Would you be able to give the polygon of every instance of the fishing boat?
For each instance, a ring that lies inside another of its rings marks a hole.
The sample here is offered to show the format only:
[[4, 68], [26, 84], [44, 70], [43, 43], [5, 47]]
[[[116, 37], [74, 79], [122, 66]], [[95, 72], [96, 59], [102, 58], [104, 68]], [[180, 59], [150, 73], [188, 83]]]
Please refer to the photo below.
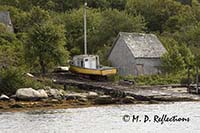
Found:
[[117, 69], [113, 67], [104, 66], [100, 65], [99, 58], [99, 56], [97, 55], [91, 55], [87, 54], [87, 30], [86, 13], [87, 3], [85, 3], [84, 6], [84, 16], [83, 14], [84, 22], [84, 54], [82, 55], [78, 55], [74, 56], [70, 64], [70, 66], [69, 70], [74, 73], [87, 75], [100, 76], [104, 76], [113, 75], [117, 73]]

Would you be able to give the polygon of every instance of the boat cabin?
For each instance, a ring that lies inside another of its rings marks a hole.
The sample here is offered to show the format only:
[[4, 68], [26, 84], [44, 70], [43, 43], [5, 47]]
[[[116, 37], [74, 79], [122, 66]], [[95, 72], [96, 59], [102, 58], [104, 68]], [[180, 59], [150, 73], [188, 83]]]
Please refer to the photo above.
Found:
[[99, 62], [99, 56], [97, 55], [77, 55], [75, 56], [74, 56], [72, 61], [72, 65], [84, 68], [94, 69], [98, 69], [100, 65]]

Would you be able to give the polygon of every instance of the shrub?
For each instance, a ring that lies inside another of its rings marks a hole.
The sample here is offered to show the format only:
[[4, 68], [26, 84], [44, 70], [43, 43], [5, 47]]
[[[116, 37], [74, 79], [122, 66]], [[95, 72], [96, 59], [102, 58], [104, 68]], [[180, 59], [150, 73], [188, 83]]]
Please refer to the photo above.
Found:
[[140, 76], [134, 77], [134, 82], [135, 80], [136, 84], [141, 85], [161, 85], [174, 84], [178, 84], [182, 82], [180, 81], [184, 78], [186, 78], [182, 75], [151, 75], [149, 76]]
[[24, 85], [25, 81], [23, 78], [23, 74], [19, 71], [15, 69], [2, 69], [0, 72], [0, 93], [3, 93], [9, 95], [14, 94], [18, 88], [22, 87]]
[[52, 82], [48, 81], [44, 79], [44, 81], [37, 81], [36, 79], [32, 79], [32, 78], [26, 76], [24, 72], [22, 70], [10, 68], [5, 68], [7, 69], [1, 69], [0, 72], [0, 94], [4, 94], [9, 95], [15, 94], [16, 90], [20, 88], [26, 88], [30, 87], [36, 89], [40, 89], [45, 87], [43, 86], [52, 86]]

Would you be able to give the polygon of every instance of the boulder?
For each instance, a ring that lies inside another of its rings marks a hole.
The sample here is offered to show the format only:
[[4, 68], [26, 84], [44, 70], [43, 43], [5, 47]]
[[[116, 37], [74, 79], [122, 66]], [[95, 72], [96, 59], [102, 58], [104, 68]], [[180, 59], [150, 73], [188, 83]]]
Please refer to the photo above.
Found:
[[90, 99], [94, 99], [98, 97], [98, 94], [95, 92], [88, 92], [87, 98]]
[[9, 100], [9, 97], [3, 94], [0, 96], [0, 100]]
[[65, 96], [66, 100], [73, 100], [78, 99], [82, 99], [86, 98], [86, 95], [79, 93], [73, 93], [69, 94], [66, 94]]
[[115, 102], [113, 101], [111, 96], [107, 95], [102, 95], [104, 96], [100, 96], [94, 100], [94, 103], [97, 104], [111, 104]]
[[127, 103], [127, 104], [131, 103], [135, 103], [135, 101], [136, 101], [134, 97], [130, 96], [126, 96], [123, 100], [123, 103]]
[[38, 90], [38, 91], [31, 88], [20, 88], [22, 89], [18, 89], [16, 93], [16, 95], [17, 99], [26, 100], [37, 100], [43, 98], [47, 98], [48, 96], [44, 90]]
[[10, 98], [15, 99], [17, 98], [16, 95], [15, 93], [15, 95], [11, 95]]
[[52, 97], [56, 99], [60, 99], [63, 95], [63, 94], [60, 90], [56, 89], [51, 89], [51, 88], [47, 90], [47, 92], [50, 98], [51, 97]]
[[40, 95], [41, 98], [48, 98], [48, 96], [44, 89], [39, 89], [38, 91]]

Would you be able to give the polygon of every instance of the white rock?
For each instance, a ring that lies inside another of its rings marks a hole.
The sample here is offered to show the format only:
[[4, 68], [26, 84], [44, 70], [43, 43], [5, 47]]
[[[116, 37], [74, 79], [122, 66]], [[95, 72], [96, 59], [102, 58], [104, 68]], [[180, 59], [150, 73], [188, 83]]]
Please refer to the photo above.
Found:
[[95, 92], [88, 92], [87, 98], [89, 99], [93, 99], [98, 97], [98, 94]]
[[43, 98], [48, 98], [48, 96], [46, 92], [45, 93], [44, 89], [41, 89], [37, 91], [40, 93], [40, 97]]
[[34, 100], [43, 98], [47, 98], [48, 97], [45, 91], [44, 90], [40, 90], [38, 91], [31, 88], [20, 88], [22, 89], [18, 89], [16, 93], [16, 97], [19, 99], [24, 100]]
[[0, 96], [0, 100], [9, 100], [9, 97], [3, 94]]

